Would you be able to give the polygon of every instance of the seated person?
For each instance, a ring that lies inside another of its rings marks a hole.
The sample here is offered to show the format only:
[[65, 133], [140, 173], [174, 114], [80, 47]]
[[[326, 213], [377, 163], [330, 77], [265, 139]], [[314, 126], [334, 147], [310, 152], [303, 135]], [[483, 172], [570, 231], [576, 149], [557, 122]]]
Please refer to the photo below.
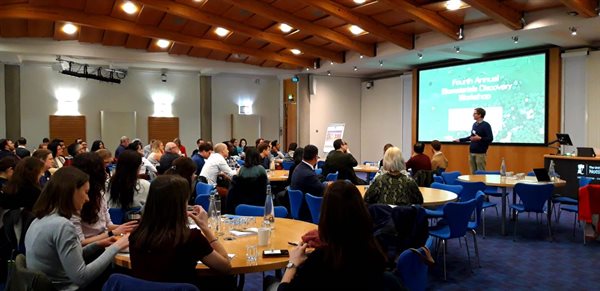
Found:
[[199, 175], [207, 179], [208, 184], [215, 185], [217, 184], [217, 178], [220, 173], [224, 173], [226, 175], [231, 178], [236, 174], [234, 170], [228, 165], [226, 159], [229, 154], [227, 145], [223, 143], [217, 143], [214, 148], [214, 152], [210, 155], [202, 169]]
[[[197, 283], [196, 264], [200, 260], [210, 268], [223, 273], [228, 272], [231, 268], [227, 253], [220, 241], [208, 226], [208, 216], [206, 212], [201, 206], [195, 205], [192, 211], [186, 211], [187, 204], [190, 194], [189, 184], [186, 180], [176, 175], [165, 175], [158, 177], [152, 182], [142, 220], [136, 230], [131, 234], [130, 243], [130, 252], [132, 271], [133, 276], [146, 280], [165, 282], [180, 282]], [[190, 229], [188, 217], [192, 219], [199, 229]]]
[[[309, 193], [312, 195], [322, 197], [325, 188], [324, 184], [320, 182], [319, 176], [315, 172], [315, 168], [318, 158], [318, 148], [313, 145], [308, 145], [304, 148], [303, 161], [295, 167], [291, 180], [290, 189], [299, 190], [305, 194]], [[308, 206], [303, 198], [300, 210], [300, 219], [306, 221], [311, 221], [311, 215], [308, 209]]]
[[[394, 146], [390, 143], [388, 143], [384, 145], [383, 149], [383, 153], [385, 156], [385, 152], [390, 148]], [[380, 170], [383, 166], [383, 158], [379, 161], [378, 166]]]
[[261, 142], [256, 148], [260, 155], [261, 161], [261, 165], [267, 170], [269, 170], [272, 157], [271, 158], [270, 151], [270, 144], [265, 142]]
[[400, 149], [396, 147], [391, 147], [385, 153], [383, 161], [383, 174], [376, 177], [372, 184], [367, 190], [365, 194], [364, 199], [367, 204], [374, 204], [378, 203], [387, 204], [400, 205], [423, 204], [423, 198], [418, 186], [414, 180], [406, 175], [405, 166]]
[[196, 171], [195, 175], [199, 175], [206, 161], [206, 159], [208, 159], [211, 154], [213, 150], [212, 144], [207, 142], [204, 142], [198, 146], [198, 149], [195, 154], [192, 155], [192, 159], [196, 165]]
[[441, 151], [441, 143], [437, 140], [433, 140], [431, 143], [433, 155], [431, 159], [431, 169], [439, 172], [440, 169], [445, 170], [448, 166], [448, 160], [445, 156]]
[[260, 164], [260, 156], [255, 147], [248, 147], [245, 152], [246, 157], [244, 166], [240, 168], [238, 175], [233, 178], [232, 184], [227, 196], [227, 213], [235, 213], [235, 208], [240, 204], [245, 204], [263, 206], [265, 202], [266, 194], [266, 190], [268, 182], [266, 171]]
[[127, 210], [131, 208], [135, 208], [142, 207], [145, 203], [148, 194], [150, 183], [146, 180], [138, 178], [138, 172], [142, 162], [142, 155], [135, 151], [131, 150], [124, 150], [118, 160], [116, 169], [108, 184], [108, 191], [105, 195], [109, 208], [121, 208]]
[[277, 290], [311, 290], [315, 289], [324, 290], [384, 290], [384, 275], [386, 264], [386, 257], [373, 235], [373, 226], [367, 209], [357, 188], [353, 185], [345, 181], [336, 181], [331, 184], [324, 195], [318, 231], [322, 242], [321, 246], [310, 253], [305, 252], [309, 244], [304, 243], [296, 247], [290, 252], [289, 263]]
[[406, 168], [411, 169], [413, 175], [415, 175], [418, 171], [423, 170], [431, 170], [431, 162], [428, 156], [424, 154], [424, 149], [425, 147], [423, 143], [417, 142], [419, 143], [414, 144], [413, 149], [414, 152], [412, 157], [406, 162]]
[[365, 185], [368, 183], [363, 180], [357, 177], [353, 167], [357, 166], [358, 164], [356, 160], [349, 151], [348, 144], [340, 139], [338, 139], [333, 142], [334, 150], [329, 153], [326, 159], [325, 163], [323, 167], [323, 176], [326, 177], [328, 173], [333, 173], [338, 172], [338, 180], [350, 180], [353, 184], [358, 185]]
[[171, 167], [173, 161], [181, 156], [179, 147], [173, 142], [168, 142], [165, 146], [165, 152], [161, 157], [159, 163], [160, 164], [156, 167], [158, 174], [162, 174]]
[[26, 157], [18, 162], [15, 167], [11, 179], [4, 185], [4, 189], [2, 197], [0, 197], [0, 206], [5, 209], [12, 209], [23, 208], [28, 211], [32, 211], [34, 205], [41, 193], [41, 189], [40, 180], [45, 171], [45, 163], [40, 159], [33, 157]]
[[[55, 173], [44, 189], [34, 207], [34, 213], [36, 218], [31, 224], [25, 236], [26, 258], [27, 269], [45, 273], [57, 290], [79, 290], [88, 287], [93, 290], [100, 289], [103, 283], [97, 281], [107, 268], [112, 264], [114, 256], [121, 250], [128, 247], [129, 234], [126, 234], [114, 242], [100, 241], [90, 244], [83, 248], [79, 239], [74, 225], [69, 219], [81, 210], [88, 197], [89, 182], [87, 174], [74, 167], [63, 167]], [[97, 252], [103, 250], [102, 254], [92, 260], [87, 255]]]

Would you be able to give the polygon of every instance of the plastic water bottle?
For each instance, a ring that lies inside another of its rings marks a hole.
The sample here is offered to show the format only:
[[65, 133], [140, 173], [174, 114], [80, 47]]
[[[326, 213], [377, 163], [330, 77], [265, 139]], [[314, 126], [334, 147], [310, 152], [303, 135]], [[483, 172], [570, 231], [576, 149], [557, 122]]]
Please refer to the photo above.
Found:
[[506, 176], [506, 166], [504, 158], [502, 158], [500, 173], [501, 176]]
[[272, 171], [275, 170], [275, 161], [273, 157], [270, 161], [269, 169]]
[[548, 174], [552, 181], [554, 181], [557, 175], [555, 169], [554, 161], [552, 160], [551, 159], [549, 166]]
[[264, 210], [264, 215], [263, 226], [265, 227], [269, 227], [271, 228], [274, 223], [274, 213], [273, 196], [271, 190], [271, 186], [267, 184], [267, 190], [265, 203]]
[[215, 195], [214, 191], [212, 191], [210, 196], [209, 197], [208, 220], [209, 228], [214, 229], [216, 225], [215, 221], [216, 211]]

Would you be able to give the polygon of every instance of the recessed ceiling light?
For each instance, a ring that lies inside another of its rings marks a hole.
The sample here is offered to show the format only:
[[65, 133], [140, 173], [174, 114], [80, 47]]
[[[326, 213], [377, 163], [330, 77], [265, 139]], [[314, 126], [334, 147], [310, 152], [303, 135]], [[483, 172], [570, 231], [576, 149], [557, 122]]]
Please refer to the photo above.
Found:
[[358, 71], [358, 69], [355, 65], [353, 69], [354, 71]]
[[331, 76], [331, 71], [327, 71], [327, 75], [330, 76]]
[[362, 4], [366, 2], [366, 0], [353, 0], [354, 3], [358, 4]]
[[417, 52], [417, 55], [419, 59], [419, 60], [423, 59], [423, 54], [419, 52], [418, 54]]
[[128, 14], [133, 14], [137, 12], [138, 10], [138, 8], [133, 2], [129, 1], [125, 1], [127, 2], [123, 3], [121, 7], [125, 13], [126, 12]]
[[457, 10], [461, 8], [462, 4], [463, 3], [459, 0], [448, 0], [445, 5], [448, 10]]
[[218, 36], [223, 37], [227, 36], [230, 32], [229, 30], [221, 27], [216, 27], [214, 31]]
[[570, 27], [569, 30], [572, 36], [576, 36], [577, 34], [577, 28], [575, 27]]
[[295, 49], [290, 49], [291, 52], [295, 55], [300, 55], [302, 53], [301, 50], [297, 49], [293, 48]]
[[460, 47], [459, 46], [455, 46], [454, 48], [456, 53], [460, 53]]
[[281, 23], [279, 26], [279, 29], [284, 33], [290, 33], [288, 32], [292, 31], [293, 27], [292, 27], [289, 25], [285, 23]]
[[68, 34], [73, 34], [78, 30], [77, 26], [74, 25], [70, 23], [67, 23], [62, 26], [62, 31]]
[[307, 71], [309, 71], [311, 69], [307, 67], [306, 70]]
[[365, 32], [361, 27], [355, 25], [351, 25], [349, 28], [350, 32], [355, 35], [359, 35]]
[[379, 66], [382, 67], [383, 67], [383, 60], [379, 60]]
[[160, 40], [157, 40], [156, 45], [159, 47], [164, 49], [168, 47], [171, 43], [170, 41], [162, 39], [158, 39]]

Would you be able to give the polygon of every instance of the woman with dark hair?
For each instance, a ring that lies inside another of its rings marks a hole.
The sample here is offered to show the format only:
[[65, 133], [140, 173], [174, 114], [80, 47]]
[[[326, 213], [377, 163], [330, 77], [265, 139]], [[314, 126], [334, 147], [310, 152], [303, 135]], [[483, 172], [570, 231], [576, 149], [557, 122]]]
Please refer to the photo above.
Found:
[[192, 190], [192, 186], [193, 176], [196, 171], [196, 165], [194, 161], [190, 158], [186, 157], [179, 157], [173, 161], [172, 166], [163, 174], [168, 175], [178, 175], [185, 179], [188, 183], [190, 190]]
[[[195, 282], [197, 278], [196, 271], [196, 264], [200, 260], [209, 267], [223, 273], [228, 272], [231, 267], [227, 252], [213, 232], [208, 226], [208, 219], [206, 211], [196, 204], [191, 211], [187, 211], [187, 204], [190, 194], [188, 183], [182, 178], [176, 175], [165, 175], [157, 177], [152, 183], [139, 227], [131, 234], [130, 243], [130, 252], [133, 276], [146, 280], [168, 282]], [[200, 229], [190, 229], [188, 217], [192, 219]]]
[[231, 138], [229, 142], [231, 143], [232, 147], [232, 149], [230, 151], [230, 155], [235, 156], [239, 156], [241, 153], [242, 152], [238, 151], [238, 146], [239, 144], [237, 139], [235, 138]]
[[384, 275], [386, 264], [386, 258], [373, 235], [372, 220], [357, 188], [351, 183], [339, 179], [328, 187], [323, 197], [318, 230], [321, 246], [308, 255], [305, 251], [309, 244], [303, 243], [291, 251], [288, 265], [278, 290], [308, 290], [312, 289], [333, 290], [384, 290]]
[[145, 157], [144, 156], [144, 151], [142, 143], [138, 140], [135, 140], [135, 141], [129, 144], [126, 149], [133, 150], [141, 154], [142, 156], [142, 165], [139, 170], [138, 174], [141, 175], [148, 175], [146, 176], [149, 180], [153, 180], [157, 175], [157, 170], [155, 166]]
[[237, 175], [232, 178], [232, 185], [227, 196], [227, 213], [235, 213], [235, 207], [240, 204], [246, 204], [262, 206], [265, 200], [268, 180], [265, 168], [262, 165], [260, 155], [255, 147], [247, 147], [245, 153], [246, 158], [244, 166], [241, 167]]
[[41, 187], [39, 182], [44, 172], [44, 164], [40, 159], [32, 157], [26, 157], [17, 163], [12, 177], [4, 187], [4, 194], [3, 208], [8, 209], [14, 209], [22, 207], [26, 210], [31, 211], [41, 192]]
[[64, 165], [65, 161], [63, 154], [64, 149], [62, 145], [61, 145], [59, 141], [51, 141], [53, 142], [49, 143], [47, 148], [51, 151], [54, 159], [54, 164], [53, 168], [59, 169], [60, 168]]
[[187, 154], [186, 149], [184, 145], [182, 145], [180, 138], [175, 138], [173, 141], [177, 146], [179, 149], [182, 156], [187, 157]]
[[91, 152], [94, 152], [100, 149], [105, 149], [105, 148], [104, 144], [102, 140], [95, 140], [92, 145], [91, 150]]
[[240, 139], [239, 144], [237, 147], [237, 150], [240, 155], [245, 152], [245, 150], [247, 146], [247, 140], [245, 138], [241, 138], [243, 139]]
[[119, 157], [114, 175], [110, 179], [109, 185], [108, 202], [109, 208], [121, 208], [126, 210], [143, 206], [149, 191], [150, 183], [146, 180], [142, 179], [138, 179], [138, 171], [142, 161], [142, 155], [135, 151], [129, 150], [125, 150]]
[[102, 158], [95, 152], [78, 154], [73, 160], [72, 166], [77, 168], [89, 175], [89, 189], [88, 193], [89, 201], [84, 204], [79, 214], [73, 215], [70, 219], [75, 226], [77, 234], [83, 246], [101, 240], [111, 240], [113, 236], [118, 236], [132, 231], [137, 224], [134, 220], [120, 225], [116, 225], [112, 223], [108, 210], [107, 203], [104, 197], [106, 180], [106, 174]]
[[[114, 242], [99, 242], [91, 244], [83, 248], [76, 233], [75, 227], [69, 219], [80, 211], [88, 198], [87, 192], [89, 188], [88, 175], [74, 167], [64, 167], [57, 171], [44, 189], [34, 207], [34, 213], [36, 218], [31, 224], [25, 236], [25, 246], [27, 250], [26, 262], [28, 270], [42, 272], [48, 277], [57, 290], [78, 290], [90, 285], [97, 287], [104, 282], [94, 282], [111, 264], [114, 257], [118, 251], [127, 247], [129, 237], [128, 233]], [[106, 248], [102, 254], [90, 263], [86, 264], [87, 255], [91, 253], [97, 253], [104, 248]]]
[[40, 187], [41, 185], [42, 189], [49, 180], [51, 176], [50, 169], [53, 167], [54, 163], [52, 152], [46, 149], [37, 149], [31, 156], [40, 159], [43, 163], [44, 161], [44, 173], [40, 179]]

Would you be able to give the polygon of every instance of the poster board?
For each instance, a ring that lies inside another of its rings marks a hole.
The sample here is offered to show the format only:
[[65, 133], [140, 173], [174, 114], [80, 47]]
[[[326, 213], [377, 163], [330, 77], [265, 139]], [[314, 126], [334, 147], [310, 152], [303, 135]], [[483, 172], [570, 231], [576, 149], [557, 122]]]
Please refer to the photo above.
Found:
[[345, 123], [331, 123], [327, 128], [326, 132], [324, 145], [323, 148], [324, 153], [326, 154], [333, 150], [334, 150], [333, 143], [336, 139], [343, 139], [343, 136], [345, 127]]

